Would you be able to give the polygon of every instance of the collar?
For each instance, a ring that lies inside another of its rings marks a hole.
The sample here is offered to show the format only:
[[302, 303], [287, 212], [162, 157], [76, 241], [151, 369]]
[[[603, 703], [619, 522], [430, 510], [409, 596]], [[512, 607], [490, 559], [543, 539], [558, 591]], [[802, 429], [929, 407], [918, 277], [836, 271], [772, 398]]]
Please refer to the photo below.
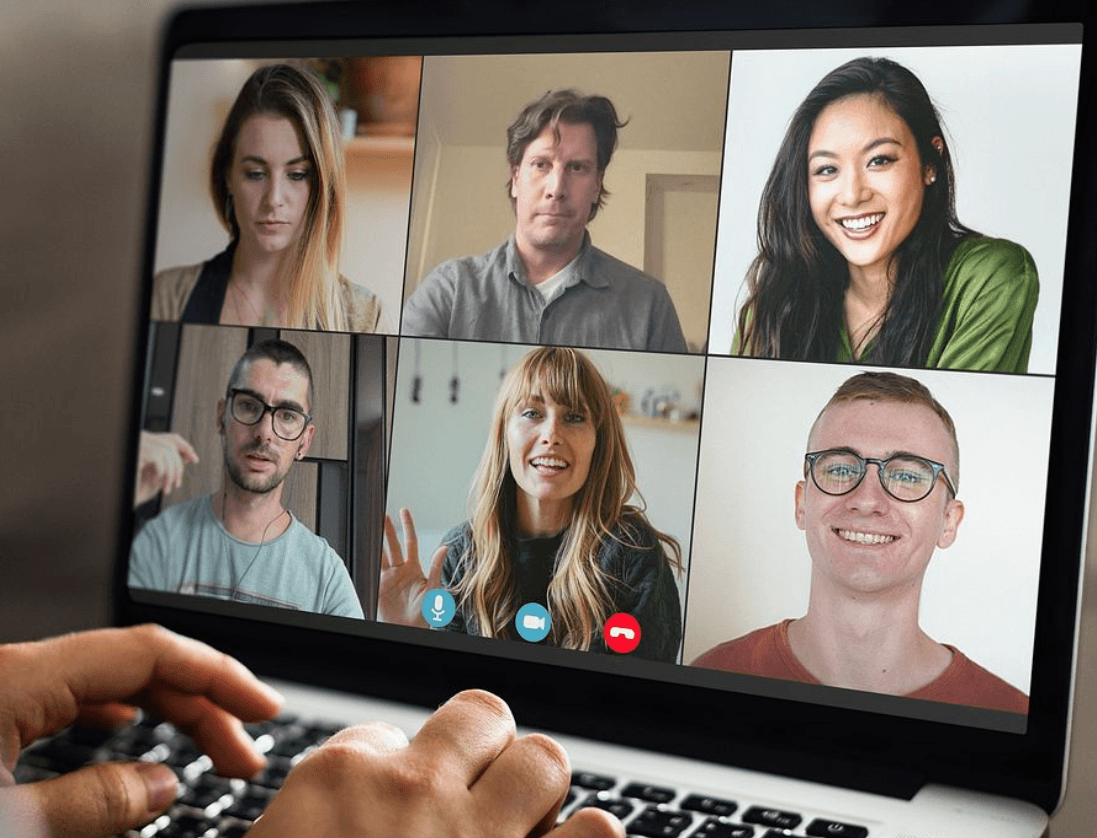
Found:
[[[609, 282], [595, 271], [593, 264], [595, 253], [589, 231], [584, 231], [583, 239], [578, 256], [570, 265], [571, 276], [566, 280], [564, 287], [570, 287], [583, 282], [592, 288], [608, 288]], [[516, 247], [515, 236], [511, 233], [505, 244], [505, 264], [507, 276], [511, 279], [529, 287], [533, 287], [529, 280]]]

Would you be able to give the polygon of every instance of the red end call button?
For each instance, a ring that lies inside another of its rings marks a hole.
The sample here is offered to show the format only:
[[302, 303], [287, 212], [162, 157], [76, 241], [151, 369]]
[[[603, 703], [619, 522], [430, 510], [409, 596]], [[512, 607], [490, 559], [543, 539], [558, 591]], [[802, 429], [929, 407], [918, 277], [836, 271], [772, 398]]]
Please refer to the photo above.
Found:
[[628, 613], [619, 612], [612, 615], [606, 621], [603, 632], [606, 645], [612, 650], [618, 653], [625, 654], [633, 651], [639, 644], [641, 637], [641, 629], [636, 619]]

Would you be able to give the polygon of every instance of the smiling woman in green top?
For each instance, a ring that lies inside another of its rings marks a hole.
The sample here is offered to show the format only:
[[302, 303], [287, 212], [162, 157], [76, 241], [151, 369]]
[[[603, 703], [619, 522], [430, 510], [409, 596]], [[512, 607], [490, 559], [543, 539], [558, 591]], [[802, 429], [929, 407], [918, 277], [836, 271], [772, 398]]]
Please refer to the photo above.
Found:
[[732, 354], [811, 361], [858, 361], [897, 366], [1026, 372], [1031, 345], [1033, 317], [1039, 290], [1036, 268], [1027, 250], [1012, 242], [984, 237], [961, 224], [955, 215], [953, 171], [939, 116], [919, 78], [889, 58], [857, 58], [835, 69], [820, 81], [794, 114], [762, 196], [758, 228], [759, 252], [747, 274], [747, 300], [740, 312]]

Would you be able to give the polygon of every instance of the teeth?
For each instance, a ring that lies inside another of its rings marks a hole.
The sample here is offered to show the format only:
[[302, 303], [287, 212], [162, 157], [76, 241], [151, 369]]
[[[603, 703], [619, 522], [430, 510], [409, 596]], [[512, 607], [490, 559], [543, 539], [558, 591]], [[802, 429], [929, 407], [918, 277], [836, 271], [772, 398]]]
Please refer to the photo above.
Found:
[[862, 231], [878, 223], [884, 217], [881, 212], [876, 214], [854, 218], [839, 219], [839, 224], [847, 229], [855, 231]]
[[550, 457], [536, 457], [531, 462], [536, 466], [546, 466], [556, 468], [566, 468], [568, 464], [564, 461]]
[[847, 530], [837, 530], [838, 536], [845, 540], [863, 544], [884, 544], [889, 543], [895, 540], [894, 536], [888, 535], [869, 533]]

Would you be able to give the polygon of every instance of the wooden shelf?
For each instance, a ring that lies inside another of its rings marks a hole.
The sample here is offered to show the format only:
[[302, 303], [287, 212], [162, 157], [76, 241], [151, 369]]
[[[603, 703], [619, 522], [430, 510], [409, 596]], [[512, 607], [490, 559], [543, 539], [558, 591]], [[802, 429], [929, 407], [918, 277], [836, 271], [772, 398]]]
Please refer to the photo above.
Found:
[[653, 417], [629, 413], [621, 416], [623, 424], [642, 427], [658, 428], [676, 431], [696, 433], [699, 428], [699, 419], [690, 419], [675, 421], [659, 417]]
[[356, 157], [398, 157], [402, 156], [411, 157], [414, 153], [414, 138], [409, 136], [381, 136], [359, 135], [344, 143], [344, 149], [348, 159]]

